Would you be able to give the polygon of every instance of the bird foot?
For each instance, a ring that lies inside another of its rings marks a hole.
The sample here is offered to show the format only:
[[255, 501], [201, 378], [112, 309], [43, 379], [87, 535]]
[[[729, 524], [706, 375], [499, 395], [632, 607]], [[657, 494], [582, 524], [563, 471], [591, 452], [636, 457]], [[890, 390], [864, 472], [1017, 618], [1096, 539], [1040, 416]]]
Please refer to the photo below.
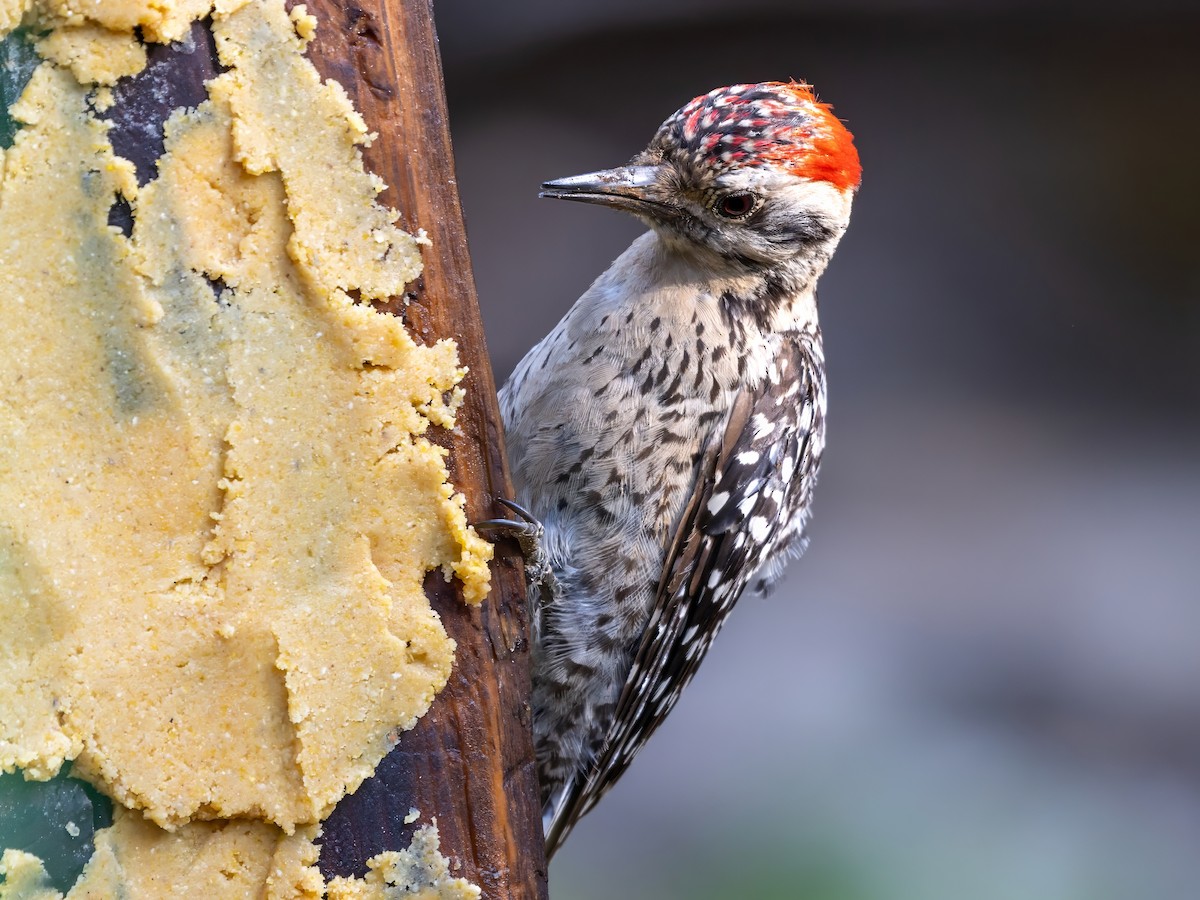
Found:
[[504, 498], [496, 498], [496, 502], [510, 510], [516, 517], [515, 519], [497, 518], [475, 523], [476, 530], [490, 531], [500, 536], [513, 537], [520, 545], [525, 562], [525, 572], [527, 581], [532, 585], [545, 585], [552, 579], [552, 571], [542, 543], [545, 528], [527, 509], [514, 501]]

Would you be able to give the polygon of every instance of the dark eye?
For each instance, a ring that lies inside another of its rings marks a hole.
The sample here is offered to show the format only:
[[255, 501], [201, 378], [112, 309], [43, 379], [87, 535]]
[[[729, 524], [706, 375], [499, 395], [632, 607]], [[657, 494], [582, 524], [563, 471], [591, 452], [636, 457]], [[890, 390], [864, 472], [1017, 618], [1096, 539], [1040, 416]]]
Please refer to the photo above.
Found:
[[717, 201], [714, 208], [719, 215], [731, 219], [739, 219], [748, 216], [755, 208], [757, 204], [757, 198], [754, 194], [747, 192], [736, 192], [724, 196]]

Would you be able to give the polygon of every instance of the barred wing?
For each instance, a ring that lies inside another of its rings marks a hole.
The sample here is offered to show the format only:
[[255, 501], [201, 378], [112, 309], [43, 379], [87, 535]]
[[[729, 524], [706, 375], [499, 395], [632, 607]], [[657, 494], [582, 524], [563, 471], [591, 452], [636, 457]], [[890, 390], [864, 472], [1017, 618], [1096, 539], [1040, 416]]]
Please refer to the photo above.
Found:
[[546, 829], [548, 855], [562, 843], [576, 820], [586, 814], [623, 773], [642, 746], [670, 712], [694, 674], [735, 602], [760, 569], [778, 570], [780, 558], [803, 548], [803, 526], [823, 445], [824, 415], [824, 384], [818, 336], [805, 334], [785, 350], [759, 388], [738, 393], [724, 424], [698, 463], [693, 489], [666, 555], [655, 603], [616, 708], [608, 736], [587, 778], [572, 785], [552, 810]]

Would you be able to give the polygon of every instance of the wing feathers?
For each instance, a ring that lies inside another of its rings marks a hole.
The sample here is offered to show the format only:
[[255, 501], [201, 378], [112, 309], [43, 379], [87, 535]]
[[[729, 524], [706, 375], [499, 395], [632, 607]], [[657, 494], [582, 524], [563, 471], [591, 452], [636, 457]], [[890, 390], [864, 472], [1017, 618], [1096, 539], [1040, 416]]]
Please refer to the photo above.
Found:
[[612, 718], [612, 726], [587, 778], [577, 777], [550, 806], [547, 815], [547, 853], [552, 855], [573, 826], [623, 773], [638, 750], [668, 714], [691, 679], [734, 602], [777, 545], [786, 546], [800, 526], [824, 440], [812, 433], [823, 428], [824, 386], [820, 378], [818, 337], [805, 335], [786, 349], [763, 384], [737, 393], [722, 430], [697, 462], [692, 490], [664, 556], [664, 565], [653, 607]]

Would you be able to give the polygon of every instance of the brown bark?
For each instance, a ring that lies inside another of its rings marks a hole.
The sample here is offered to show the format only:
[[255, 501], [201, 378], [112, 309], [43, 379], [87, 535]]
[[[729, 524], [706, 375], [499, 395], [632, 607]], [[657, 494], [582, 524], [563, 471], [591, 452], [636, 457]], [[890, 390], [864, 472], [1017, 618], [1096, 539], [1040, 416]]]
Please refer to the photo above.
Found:
[[[457, 589], [434, 574], [426, 582], [430, 598], [459, 649], [450, 682], [412, 732], [407, 732], [370, 781], [343, 802], [325, 824], [321, 865], [326, 874], [361, 872], [363, 862], [377, 851], [404, 845], [409, 834], [401, 823], [410, 806], [438, 819], [444, 853], [458, 861], [461, 874], [480, 885], [486, 898], [545, 898], [546, 889], [537, 783], [530, 730], [528, 625], [522, 573], [513, 543], [498, 545], [491, 595], [481, 608], [466, 607]], [[418, 340], [453, 337], [470, 372], [456, 430], [439, 438], [450, 450], [452, 480], [467, 496], [467, 515], [472, 522], [506, 512], [492, 507], [495, 496], [511, 496], [496, 395], [482, 329], [457, 190], [431, 0], [308, 0], [307, 6], [321, 24], [308, 54], [321, 73], [342, 83], [378, 140], [364, 152], [368, 167], [390, 185], [381, 200], [401, 211], [401, 224], [411, 232], [424, 227], [434, 244], [424, 250], [425, 275], [388, 306], [403, 317]]]
[[[530, 729], [528, 623], [521, 566], [515, 543], [498, 544], [490, 598], [479, 608], [465, 605], [458, 584], [446, 584], [436, 572], [427, 579], [426, 591], [458, 648], [449, 683], [413, 730], [406, 732], [369, 781], [341, 802], [324, 825], [320, 866], [325, 875], [362, 875], [367, 859], [383, 850], [406, 846], [416, 826], [402, 823], [410, 808], [419, 809], [422, 823], [437, 818], [443, 853], [453, 861], [453, 872], [481, 886], [486, 899], [547, 897], [536, 773]], [[466, 495], [468, 520], [475, 521], [505, 513], [492, 507], [495, 496], [511, 496], [495, 389], [484, 339], [457, 192], [431, 0], [307, 0], [320, 25], [308, 55], [324, 77], [339, 81], [378, 138], [365, 152], [367, 166], [390, 186], [380, 200], [401, 212], [401, 225], [412, 232], [424, 227], [433, 243], [424, 249], [425, 273], [403, 296], [383, 306], [403, 318], [418, 341], [454, 338], [469, 373], [465, 381], [467, 395], [453, 432], [430, 435], [449, 449], [452, 481]], [[197, 24], [195, 49], [151, 45], [148, 71], [117, 86], [111, 137], [117, 153], [135, 161], [141, 182], [153, 177], [155, 161], [162, 151], [161, 125], [174, 106], [195, 105], [206, 97], [202, 82], [219, 71], [209, 31]], [[129, 209], [116, 207], [112, 223], [129, 226]]]

